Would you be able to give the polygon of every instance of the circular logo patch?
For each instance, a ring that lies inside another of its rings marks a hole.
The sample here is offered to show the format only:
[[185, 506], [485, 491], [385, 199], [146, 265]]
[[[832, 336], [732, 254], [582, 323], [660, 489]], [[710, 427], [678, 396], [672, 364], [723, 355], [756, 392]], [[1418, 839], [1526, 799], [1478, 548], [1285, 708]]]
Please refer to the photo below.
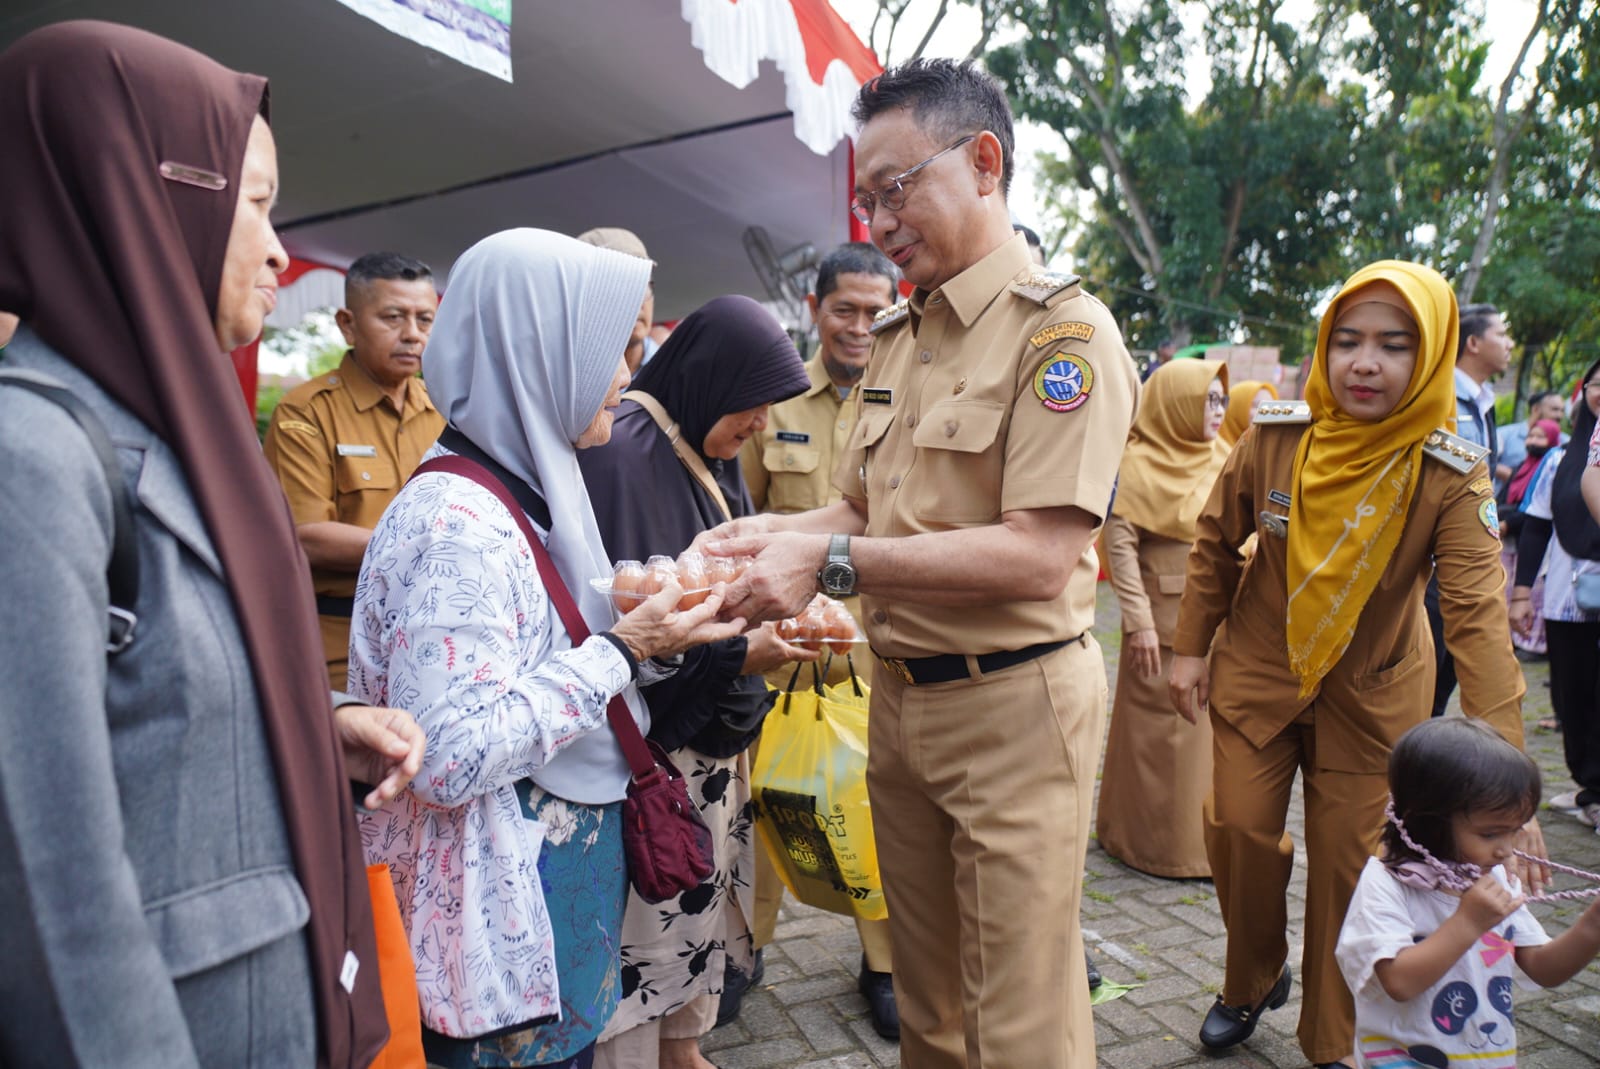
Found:
[[1093, 371], [1085, 359], [1077, 355], [1058, 353], [1046, 359], [1037, 370], [1034, 382], [1035, 393], [1046, 408], [1058, 412], [1070, 412], [1087, 402], [1093, 386]]
[[1480, 520], [1491, 535], [1497, 539], [1501, 539], [1501, 534], [1496, 502], [1492, 497], [1486, 497], [1480, 504], [1478, 512]]

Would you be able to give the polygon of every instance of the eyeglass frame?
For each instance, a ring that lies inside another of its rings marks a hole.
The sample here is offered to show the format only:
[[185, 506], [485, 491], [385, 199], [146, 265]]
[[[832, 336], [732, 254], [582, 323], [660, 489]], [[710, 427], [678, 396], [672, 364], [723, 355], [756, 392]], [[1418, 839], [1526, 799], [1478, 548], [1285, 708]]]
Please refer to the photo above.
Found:
[[[893, 213], [904, 209], [907, 192], [903, 185], [904, 181], [912, 177], [945, 155], [977, 139], [980, 134], [974, 133], [965, 136], [916, 165], [886, 180], [876, 192], [855, 194], [851, 200], [850, 211], [857, 220], [869, 227], [872, 223], [877, 206], [881, 204]], [[886, 195], [891, 188], [898, 190], [899, 205], [891, 204]]]
[[1229, 401], [1227, 394], [1213, 394], [1208, 391], [1204, 398], [1206, 408], [1221, 411], [1226, 411]]

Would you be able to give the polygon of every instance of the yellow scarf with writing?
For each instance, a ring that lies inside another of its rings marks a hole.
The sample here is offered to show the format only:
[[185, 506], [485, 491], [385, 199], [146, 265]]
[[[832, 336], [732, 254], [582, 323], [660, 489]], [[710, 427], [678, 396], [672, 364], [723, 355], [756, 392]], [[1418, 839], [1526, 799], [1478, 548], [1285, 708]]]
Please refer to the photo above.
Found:
[[1219, 361], [1176, 359], [1151, 375], [1143, 390], [1119, 471], [1112, 513], [1140, 528], [1164, 537], [1193, 542], [1196, 522], [1227, 453], [1204, 437], [1207, 392], [1212, 381], [1219, 379], [1226, 390], [1228, 368]]
[[[1287, 550], [1287, 641], [1290, 665], [1300, 680], [1300, 697], [1310, 697], [1347, 648], [1361, 613], [1398, 544], [1419, 478], [1424, 438], [1438, 427], [1455, 428], [1454, 371], [1459, 319], [1453, 289], [1438, 273], [1419, 264], [1385, 260], [1363, 268], [1347, 281], [1322, 318], [1305, 397], [1314, 420], [1300, 441], [1294, 464]], [[1409, 385], [1397, 406], [1383, 419], [1369, 422], [1349, 416], [1338, 406], [1328, 378], [1328, 341], [1337, 316], [1358, 291], [1377, 282], [1388, 282], [1403, 296], [1419, 331], [1418, 352]]]

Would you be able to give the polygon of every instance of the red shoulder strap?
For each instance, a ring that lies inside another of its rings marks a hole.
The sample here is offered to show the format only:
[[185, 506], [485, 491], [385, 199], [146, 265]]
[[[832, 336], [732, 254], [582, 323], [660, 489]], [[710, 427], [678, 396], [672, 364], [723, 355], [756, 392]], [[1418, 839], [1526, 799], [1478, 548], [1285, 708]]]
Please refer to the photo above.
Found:
[[[547, 593], [575, 647], [587, 639], [591, 633], [546, 547], [539, 538], [525, 512], [501, 480], [481, 464], [461, 455], [445, 455], [423, 462], [413, 473], [411, 478], [432, 471], [441, 471], [471, 480], [494, 494], [512, 515], [528, 543]], [[611, 697], [607, 707], [607, 716], [634, 776], [642, 776], [655, 769], [655, 762], [621, 694]]]

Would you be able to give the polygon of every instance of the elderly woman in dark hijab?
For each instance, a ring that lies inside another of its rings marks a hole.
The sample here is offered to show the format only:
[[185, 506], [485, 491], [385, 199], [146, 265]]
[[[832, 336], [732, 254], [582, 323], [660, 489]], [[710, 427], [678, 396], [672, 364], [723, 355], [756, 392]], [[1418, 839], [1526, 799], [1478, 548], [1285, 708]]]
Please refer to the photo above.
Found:
[[[112, 24], [79, 21], [29, 33], [0, 57], [0, 304], [24, 321], [5, 353], [0, 414], [6, 437], [0, 471], [0, 574], [9, 607], [0, 627], [0, 895], [12, 908], [0, 937], [0, 1064], [255, 1067], [367, 1067], [386, 1036], [367, 886], [340, 749], [343, 742], [377, 803], [400, 788], [420, 761], [420, 733], [404, 714], [360, 707], [332, 715], [310, 587], [282, 494], [262, 458], [225, 353], [259, 334], [286, 258], [268, 220], [278, 181], [263, 78], [232, 72], [173, 42]], [[78, 415], [36, 393], [53, 385], [77, 400]], [[114, 605], [137, 617], [131, 630], [112, 625]], [[92, 426], [115, 443], [97, 456]]]
[[[747, 750], [772, 702], [760, 673], [788, 661], [814, 659], [815, 655], [781, 642], [768, 628], [690, 651], [677, 675], [644, 691], [652, 716], [651, 736], [673, 755], [714, 834], [717, 870], [704, 885], [654, 907], [631, 895], [624, 924], [623, 972], [632, 979], [597, 1051], [596, 1066], [704, 1066], [697, 1040], [713, 1026], [726, 963], [748, 973], [753, 952], [748, 922], [752, 906], [753, 854]], [[754, 511], [736, 459], [744, 442], [764, 427], [768, 405], [805, 392], [810, 383], [794, 345], [771, 314], [746, 297], [716, 298], [684, 320], [639, 375], [618, 411], [610, 444], [579, 455], [605, 547], [614, 559], [644, 559], [653, 554], [677, 555], [704, 530]], [[690, 945], [704, 950], [685, 956], [678, 952]]]

